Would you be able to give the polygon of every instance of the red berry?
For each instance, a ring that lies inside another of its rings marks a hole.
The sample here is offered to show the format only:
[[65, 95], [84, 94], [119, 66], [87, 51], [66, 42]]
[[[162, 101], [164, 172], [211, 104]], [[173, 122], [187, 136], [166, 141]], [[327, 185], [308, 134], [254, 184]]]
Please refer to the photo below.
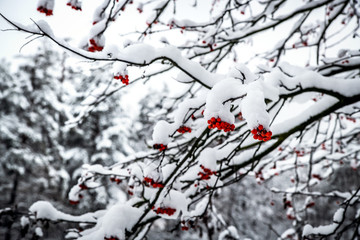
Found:
[[306, 207], [306, 208], [313, 207], [315, 204], [315, 202], [311, 202], [307, 204]]
[[71, 205], [75, 205], [79, 203], [79, 201], [69, 200], [69, 202]]

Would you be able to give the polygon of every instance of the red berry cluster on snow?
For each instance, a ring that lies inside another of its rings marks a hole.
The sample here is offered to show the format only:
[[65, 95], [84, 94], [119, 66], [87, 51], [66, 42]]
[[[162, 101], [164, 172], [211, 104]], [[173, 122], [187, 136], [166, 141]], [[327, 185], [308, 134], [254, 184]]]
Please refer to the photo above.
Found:
[[312, 174], [312, 178], [313, 178], [317, 179], [321, 181], [322, 179], [322, 177], [318, 174]]
[[351, 122], [356, 123], [356, 119], [348, 116], [345, 118], [349, 121], [353, 121]]
[[253, 138], [257, 140], [263, 141], [267, 141], [271, 139], [272, 133], [271, 131], [267, 131], [262, 125], [259, 125], [259, 126], [251, 131], [252, 135], [253, 133]]
[[211, 129], [217, 128], [219, 130], [224, 130], [225, 132], [232, 131], [235, 129], [235, 125], [222, 121], [220, 117], [217, 118], [213, 117], [209, 120], [208, 121], [208, 128]]
[[294, 151], [298, 157], [303, 157], [305, 155], [305, 151], [303, 150], [298, 150], [294, 149]]
[[174, 27], [175, 23], [176, 22], [172, 21], [166, 25], [169, 26], [170, 30], [171, 29]]
[[111, 236], [109, 237], [104, 237], [104, 240], [118, 240], [120, 239], [115, 236]]
[[167, 149], [167, 145], [161, 144], [154, 144], [153, 147], [154, 149], [158, 149], [161, 153], [161, 151], [165, 151]]
[[51, 9], [47, 9], [47, 8], [43, 6], [39, 6], [37, 9], [37, 11], [39, 11], [41, 13], [45, 13], [46, 16], [50, 16], [53, 15], [53, 10]]
[[185, 220], [182, 220], [181, 223], [181, 230], [186, 231], [190, 230], [189, 229], [189, 228], [186, 224]]
[[164, 186], [162, 183], [156, 182], [151, 178], [147, 177], [144, 177], [143, 182], [146, 183], [147, 183], [154, 188], [163, 188]]
[[181, 126], [178, 130], [177, 128], [177, 132], [181, 133], [182, 134], [186, 133], [187, 132], [191, 133], [191, 128], [185, 126]]
[[85, 183], [81, 183], [80, 185], [79, 183], [79, 188], [82, 190], [87, 190], [88, 188], [88, 187]]
[[113, 182], [117, 182], [115, 183], [119, 184], [123, 181], [119, 178], [115, 177], [110, 177], [110, 181]]
[[308, 208], [315, 206], [315, 202], [311, 201], [312, 202], [307, 203], [305, 207]]
[[94, 39], [90, 39], [89, 41], [91, 46], [88, 48], [88, 51], [93, 52], [97, 51], [101, 51], [103, 50], [103, 46], [99, 46]]
[[287, 207], [292, 208], [292, 204], [290, 200], [287, 200], [285, 197], [283, 200], [284, 205], [284, 209], [289, 208]]
[[290, 220], [295, 220], [296, 219], [294, 215], [290, 214], [287, 214], [287, 218]]
[[166, 214], [170, 216], [172, 216], [176, 211], [177, 210], [169, 207], [165, 208], [158, 207], [155, 211], [155, 207], [152, 208], [155, 213], [156, 211], [156, 214]]
[[126, 85], [130, 84], [129, 83], [129, 76], [127, 75], [122, 76], [124, 75], [117, 75], [113, 77], [115, 78], [113, 79], [120, 80], [121, 80], [122, 83]]
[[218, 173], [215, 171], [211, 171], [210, 169], [206, 168], [202, 165], [199, 166], [202, 168], [203, 172], [199, 172], [198, 174], [202, 180], [209, 180], [211, 175], [215, 175]]
[[75, 4], [72, 4], [72, 1], [69, 1], [66, 5], [71, 7], [72, 9], [82, 11], [82, 9], [80, 5], [76, 4], [78, 2], [75, 2]]
[[186, 231], [190, 230], [188, 229], [190, 228], [186, 226], [182, 226], [181, 229], [181, 230]]
[[134, 195], [133, 188], [134, 190], [134, 186], [132, 185], [130, 185], [128, 191], [127, 191], [130, 196], [133, 196]]
[[80, 201], [70, 200], [69, 199], [69, 203], [72, 205], [75, 205], [79, 204]]
[[265, 180], [263, 176], [261, 169], [260, 171], [256, 172], [255, 173], [255, 178], [261, 181], [264, 181]]
[[237, 117], [239, 121], [241, 121], [245, 120], [242, 114], [242, 112], [240, 112]]

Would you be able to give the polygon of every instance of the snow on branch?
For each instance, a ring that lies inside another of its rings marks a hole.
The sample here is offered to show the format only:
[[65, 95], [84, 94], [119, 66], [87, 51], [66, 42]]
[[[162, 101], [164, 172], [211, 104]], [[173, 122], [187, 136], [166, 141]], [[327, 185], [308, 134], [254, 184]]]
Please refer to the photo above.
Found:
[[55, 222], [62, 221], [74, 222], [85, 223], [95, 223], [97, 222], [98, 214], [101, 214], [101, 211], [97, 213], [87, 213], [79, 216], [75, 216], [61, 212], [54, 208], [54, 206], [50, 203], [46, 201], [38, 201], [33, 204], [29, 209], [30, 212], [34, 215], [35, 219], [42, 220], [47, 220]]

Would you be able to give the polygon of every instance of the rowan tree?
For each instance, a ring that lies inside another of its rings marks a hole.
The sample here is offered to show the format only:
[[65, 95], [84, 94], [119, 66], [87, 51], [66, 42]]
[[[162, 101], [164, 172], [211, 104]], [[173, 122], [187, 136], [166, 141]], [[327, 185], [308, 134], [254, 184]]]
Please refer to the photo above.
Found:
[[[84, 59], [112, 64], [113, 81], [118, 81], [122, 86], [106, 89], [96, 96], [74, 122], [80, 122], [97, 105], [121, 89], [135, 87], [141, 81], [156, 83], [155, 79], [164, 78], [182, 83], [185, 87], [162, 105], [164, 117], [154, 125], [152, 137], [148, 136], [147, 144], [153, 149], [117, 158], [114, 165], [89, 165], [68, 195], [72, 202], [84, 201], [79, 195], [90, 186], [98, 187], [101, 180], [118, 181], [127, 189], [128, 197], [126, 201], [119, 201], [106, 209], [75, 216], [60, 212], [47, 202], [36, 202], [29, 209], [33, 221], [70, 221], [88, 225], [85, 231], [73, 230], [66, 235], [70, 238], [87, 239], [143, 239], [153, 224], [161, 219], [178, 222], [177, 229], [198, 232], [197, 223], [202, 220], [210, 240], [217, 230], [219, 239], [246, 237], [246, 230], [229, 225], [220, 215], [214, 199], [229, 186], [236, 186], [253, 178], [275, 195], [282, 195], [283, 214], [291, 223], [287, 229], [279, 233], [271, 223], [269, 228], [280, 238], [298, 239], [333, 238], [355, 239], [359, 238], [359, 149], [360, 53], [358, 48], [360, 7], [359, 2], [354, 0], [276, 1], [227, 0], [217, 1], [183, 1], [167, 0], [151, 1], [129, 0], [105, 0], [95, 6], [92, 21], [86, 26], [89, 30], [85, 40], [77, 44], [57, 37], [46, 20], [34, 20], [30, 26], [14, 22], [1, 12], [1, 16], [16, 30], [50, 39], [61, 48]], [[40, 0], [36, 9], [46, 17], [55, 18], [57, 14], [53, 0]], [[75, 0], [66, 3], [74, 10], [74, 14], [82, 14], [92, 7]], [[129, 33], [119, 26], [129, 25], [135, 13], [137, 19], [147, 19]], [[258, 209], [254, 209], [254, 215], [259, 212], [264, 201], [259, 201]], [[326, 220], [316, 216], [325, 212]], [[276, 202], [270, 202], [268, 208]]]

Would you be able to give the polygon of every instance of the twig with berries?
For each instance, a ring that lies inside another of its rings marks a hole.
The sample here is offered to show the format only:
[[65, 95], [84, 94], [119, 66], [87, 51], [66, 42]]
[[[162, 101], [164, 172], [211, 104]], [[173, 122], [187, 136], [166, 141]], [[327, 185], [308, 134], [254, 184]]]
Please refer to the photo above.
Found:
[[251, 131], [252, 135], [253, 133], [253, 138], [257, 140], [263, 141], [267, 141], [271, 139], [272, 133], [272, 132], [267, 130], [262, 126], [264, 125], [260, 125], [252, 130]]
[[235, 125], [233, 124], [227, 123], [229, 122], [222, 121], [220, 117], [214, 118], [216, 117], [212, 117], [209, 121], [208, 119], [208, 128], [211, 129], [217, 128], [219, 130], [224, 130], [224, 132], [234, 131], [233, 130], [235, 129]]

